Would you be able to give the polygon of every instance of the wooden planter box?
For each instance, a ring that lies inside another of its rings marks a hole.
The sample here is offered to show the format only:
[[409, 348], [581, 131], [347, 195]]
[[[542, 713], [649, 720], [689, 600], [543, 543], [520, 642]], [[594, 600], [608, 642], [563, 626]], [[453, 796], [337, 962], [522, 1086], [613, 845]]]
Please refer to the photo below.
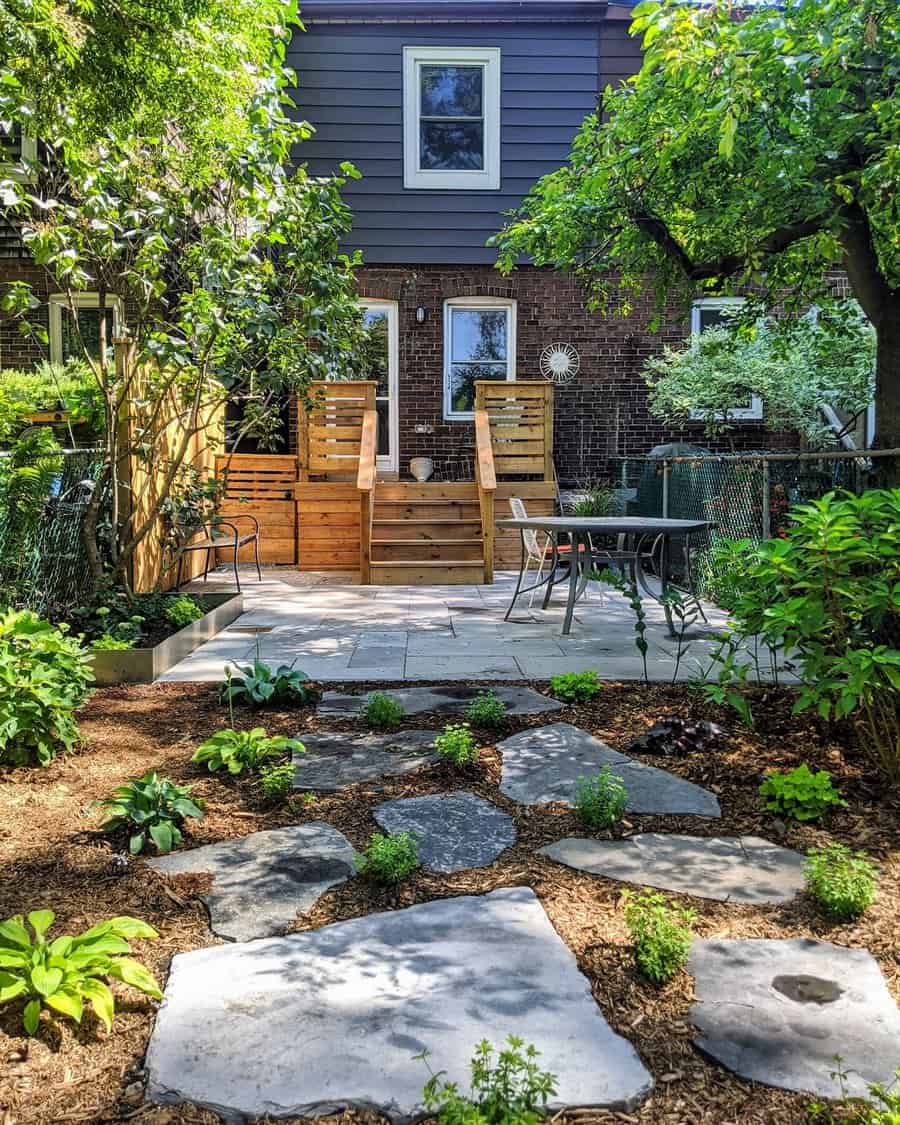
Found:
[[92, 665], [97, 685], [109, 685], [123, 683], [152, 683], [164, 673], [230, 624], [243, 613], [243, 594], [227, 594], [205, 595], [206, 600], [215, 605], [202, 618], [186, 626], [152, 648], [111, 651], [100, 651], [93, 653]]

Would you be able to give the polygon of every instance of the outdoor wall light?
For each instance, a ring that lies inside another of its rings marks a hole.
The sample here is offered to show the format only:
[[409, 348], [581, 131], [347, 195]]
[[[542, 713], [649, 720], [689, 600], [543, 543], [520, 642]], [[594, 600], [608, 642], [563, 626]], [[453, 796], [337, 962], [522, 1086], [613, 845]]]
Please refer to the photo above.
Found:
[[415, 316], [417, 324], [425, 324], [427, 317], [427, 308], [420, 306], [416, 308]]

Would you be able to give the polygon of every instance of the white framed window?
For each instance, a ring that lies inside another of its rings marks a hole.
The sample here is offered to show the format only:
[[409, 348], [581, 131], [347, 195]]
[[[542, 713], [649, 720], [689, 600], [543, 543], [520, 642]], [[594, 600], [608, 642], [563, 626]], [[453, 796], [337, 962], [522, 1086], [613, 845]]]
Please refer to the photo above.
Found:
[[404, 46], [404, 187], [408, 189], [499, 190], [501, 181], [500, 140], [500, 95], [501, 53], [499, 48]]
[[398, 392], [399, 352], [398, 306], [396, 301], [366, 298], [359, 301], [368, 333], [365, 378], [377, 380], [376, 397], [376, 408], [378, 416], [377, 467], [386, 472], [398, 472], [399, 428]]
[[447, 300], [444, 307], [444, 420], [470, 420], [474, 417], [475, 381], [481, 379], [511, 381], [515, 379], [516, 365], [516, 301], [507, 299], [478, 297], [466, 297]]
[[[698, 299], [693, 302], [691, 312], [691, 334], [698, 335], [710, 328], [728, 323], [728, 309], [738, 309], [745, 303], [742, 297], [708, 297]], [[763, 403], [761, 397], [749, 394], [744, 401], [736, 404], [728, 412], [729, 419], [763, 420]], [[703, 419], [703, 412], [691, 411], [691, 419]]]
[[106, 299], [106, 330], [101, 342], [101, 319], [98, 293], [81, 292], [73, 295], [72, 300], [77, 318], [77, 325], [70, 306], [69, 298], [63, 294], [51, 294], [49, 300], [49, 333], [51, 362], [64, 363], [68, 358], [84, 359], [86, 350], [91, 358], [99, 362], [101, 354], [101, 343], [109, 350], [115, 336], [121, 333], [124, 323], [122, 300], [109, 294]]

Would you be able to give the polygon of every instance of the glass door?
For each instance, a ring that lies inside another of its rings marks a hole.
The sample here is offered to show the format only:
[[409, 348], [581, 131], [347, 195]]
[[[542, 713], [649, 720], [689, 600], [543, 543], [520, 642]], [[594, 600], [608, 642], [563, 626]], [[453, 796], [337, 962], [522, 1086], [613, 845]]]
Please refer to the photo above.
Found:
[[376, 407], [378, 414], [378, 426], [377, 467], [384, 472], [397, 472], [399, 468], [399, 451], [397, 387], [398, 383], [398, 307], [396, 302], [372, 299], [360, 300], [368, 336], [366, 348], [366, 365], [365, 378], [377, 380]]

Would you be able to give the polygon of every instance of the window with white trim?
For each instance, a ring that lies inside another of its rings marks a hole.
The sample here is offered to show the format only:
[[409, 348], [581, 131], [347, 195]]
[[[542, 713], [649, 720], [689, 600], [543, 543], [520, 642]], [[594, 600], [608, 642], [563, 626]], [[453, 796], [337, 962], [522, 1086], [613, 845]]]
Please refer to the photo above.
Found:
[[516, 302], [510, 299], [472, 297], [449, 299], [444, 306], [444, 419], [449, 420], [470, 420], [474, 417], [475, 381], [481, 379], [508, 381], [515, 380], [516, 362]]
[[404, 186], [409, 189], [496, 190], [500, 189], [500, 77], [501, 55], [500, 48], [404, 47]]
[[[695, 300], [692, 305], [691, 316], [691, 334], [698, 335], [710, 328], [721, 326], [729, 321], [728, 309], [735, 310], [743, 306], [745, 299], [738, 297], [710, 297]], [[730, 419], [761, 420], [763, 416], [763, 402], [759, 396], [748, 394], [745, 400], [736, 404], [727, 412]], [[701, 419], [705, 417], [705, 413], [692, 410], [690, 414], [692, 419]]]
[[101, 354], [101, 342], [108, 350], [112, 345], [113, 338], [120, 333], [124, 324], [122, 300], [112, 296], [106, 296], [105, 327], [99, 305], [99, 294], [90, 292], [81, 292], [73, 295], [71, 301], [75, 309], [74, 317], [67, 295], [61, 294], [51, 294], [49, 301], [50, 357], [52, 362], [63, 363], [70, 358], [85, 359], [85, 349], [91, 358], [99, 362]]

